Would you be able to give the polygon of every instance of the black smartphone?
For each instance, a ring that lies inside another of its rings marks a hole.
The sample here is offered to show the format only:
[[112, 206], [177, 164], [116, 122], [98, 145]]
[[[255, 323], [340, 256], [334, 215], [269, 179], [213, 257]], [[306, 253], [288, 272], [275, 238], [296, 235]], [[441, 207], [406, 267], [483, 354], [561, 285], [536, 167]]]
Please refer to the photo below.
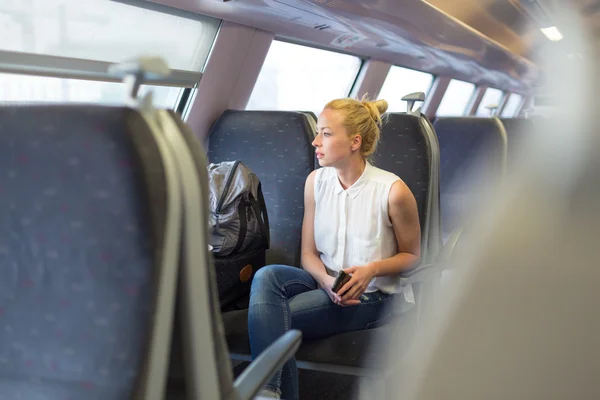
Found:
[[336, 278], [332, 287], [332, 292], [337, 293], [343, 286], [343, 285], [349, 281], [351, 277], [351, 275], [346, 273], [342, 270], [340, 270]]

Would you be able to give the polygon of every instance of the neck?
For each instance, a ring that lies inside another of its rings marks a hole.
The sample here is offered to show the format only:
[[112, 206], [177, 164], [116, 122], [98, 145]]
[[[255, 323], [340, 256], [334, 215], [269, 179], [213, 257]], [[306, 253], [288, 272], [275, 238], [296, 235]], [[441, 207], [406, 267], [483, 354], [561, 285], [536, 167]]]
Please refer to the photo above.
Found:
[[344, 190], [345, 190], [352, 186], [360, 177], [363, 173], [366, 167], [366, 160], [359, 156], [359, 157], [350, 159], [346, 165], [342, 166], [336, 168], [338, 178]]

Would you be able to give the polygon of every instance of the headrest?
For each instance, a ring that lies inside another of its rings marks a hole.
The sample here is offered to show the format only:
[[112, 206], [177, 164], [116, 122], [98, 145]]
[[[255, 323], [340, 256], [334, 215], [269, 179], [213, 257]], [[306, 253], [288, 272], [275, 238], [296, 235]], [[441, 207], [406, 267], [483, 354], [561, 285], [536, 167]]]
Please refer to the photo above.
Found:
[[407, 103], [407, 113], [411, 113], [415, 102], [424, 102], [425, 100], [425, 93], [421, 92], [414, 92], [406, 95], [400, 100], [408, 102]]

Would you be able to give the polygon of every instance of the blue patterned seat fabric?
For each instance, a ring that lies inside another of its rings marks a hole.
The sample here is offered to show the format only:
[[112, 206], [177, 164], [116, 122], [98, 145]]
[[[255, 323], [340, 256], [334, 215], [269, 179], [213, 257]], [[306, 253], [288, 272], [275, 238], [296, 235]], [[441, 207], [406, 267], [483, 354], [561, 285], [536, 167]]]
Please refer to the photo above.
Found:
[[504, 130], [498, 119], [488, 118], [453, 117], [439, 117], [434, 125], [438, 137], [440, 148], [440, 198], [444, 239], [455, 229], [461, 226], [464, 218], [473, 207], [477, 205], [481, 189], [498, 182], [503, 173], [503, 158], [506, 156]]
[[246, 111], [226, 110], [215, 123], [209, 135], [208, 156], [211, 163], [235, 160], [240, 160], [256, 174], [261, 182], [270, 221], [271, 246], [267, 254], [267, 264], [275, 263], [291, 265], [298, 265], [304, 201], [303, 197], [305, 180], [314, 168], [314, 152], [311, 145], [314, 135], [311, 131], [306, 116], [298, 112], [268, 111]]
[[0, 107], [0, 399], [53, 400], [131, 399], [146, 348], [153, 300], [152, 289], [154, 278], [148, 197], [134, 147], [130, 137], [141, 133], [132, 131], [132, 111], [126, 109], [80, 106]]
[[380, 142], [372, 159], [375, 166], [398, 175], [407, 185], [411, 190], [417, 202], [420, 222], [423, 228], [427, 214], [427, 201], [431, 174], [429, 157], [430, 151], [423, 131], [420, 124], [419, 117], [411, 115], [398, 113], [390, 113], [387, 117], [387, 121], [383, 127]]

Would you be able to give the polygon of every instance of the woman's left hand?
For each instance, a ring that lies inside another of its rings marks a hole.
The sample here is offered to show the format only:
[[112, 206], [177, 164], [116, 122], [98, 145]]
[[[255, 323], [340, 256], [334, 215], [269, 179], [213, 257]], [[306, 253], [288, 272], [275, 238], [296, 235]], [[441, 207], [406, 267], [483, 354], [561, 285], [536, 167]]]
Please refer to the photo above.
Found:
[[350, 267], [343, 270], [345, 272], [352, 275], [351, 278], [337, 293], [342, 299], [342, 301], [354, 300], [358, 300], [360, 296], [364, 293], [372, 279], [375, 277], [375, 272], [372, 266], [368, 265]]

